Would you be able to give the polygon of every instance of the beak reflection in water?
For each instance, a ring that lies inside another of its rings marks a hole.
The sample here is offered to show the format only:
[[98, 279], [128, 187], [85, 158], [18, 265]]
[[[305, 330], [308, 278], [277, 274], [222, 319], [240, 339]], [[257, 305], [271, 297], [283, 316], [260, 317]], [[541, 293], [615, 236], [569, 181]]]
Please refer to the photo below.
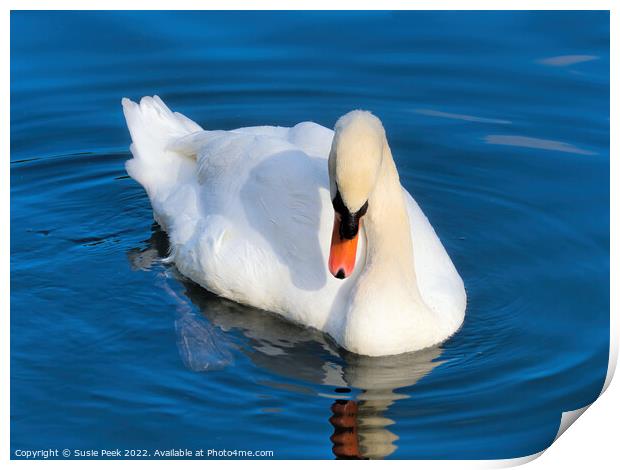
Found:
[[350, 400], [336, 400], [331, 407], [332, 414], [330, 422], [334, 428], [334, 432], [330, 438], [333, 444], [332, 450], [335, 456], [339, 459], [363, 459], [359, 446], [358, 423], [358, 407], [357, 402]]
[[[396, 356], [377, 357], [359, 356], [338, 348], [320, 332], [300, 327], [279, 318], [216, 296], [180, 276], [171, 265], [159, 278], [162, 286], [177, 302], [175, 326], [179, 353], [186, 367], [197, 372], [202, 372], [233, 367], [235, 355], [244, 355], [255, 367], [273, 374], [282, 382], [279, 387], [304, 389], [303, 400], [308, 400], [308, 394], [325, 401], [325, 421], [329, 421], [334, 428], [331, 436], [325, 436], [325, 446], [331, 446], [335, 458], [358, 459], [380, 459], [393, 454], [397, 448], [398, 436], [389, 429], [395, 422], [384, 415], [395, 401], [410, 397], [404, 393], [395, 391], [414, 385], [442, 362], [436, 360], [442, 352], [440, 346]], [[147, 270], [168, 254], [167, 236], [154, 223], [152, 235], [145, 246], [129, 250], [127, 254], [132, 268], [136, 270]], [[243, 343], [240, 348], [238, 334], [233, 340], [231, 336], [234, 331], [241, 333]], [[291, 423], [291, 430], [299, 424]], [[296, 385], [301, 381], [304, 387]], [[332, 393], [325, 393], [326, 387]]]

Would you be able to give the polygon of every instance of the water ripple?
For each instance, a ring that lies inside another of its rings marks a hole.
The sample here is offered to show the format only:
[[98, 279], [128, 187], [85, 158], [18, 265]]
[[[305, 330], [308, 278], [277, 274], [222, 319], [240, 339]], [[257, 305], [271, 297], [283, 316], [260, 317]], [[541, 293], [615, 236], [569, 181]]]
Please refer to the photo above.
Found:
[[488, 135], [483, 139], [487, 144], [513, 146], [536, 149], [549, 150], [576, 154], [585, 155], [596, 155], [596, 152], [582, 149], [574, 145], [565, 142], [535, 138], [517, 135]]

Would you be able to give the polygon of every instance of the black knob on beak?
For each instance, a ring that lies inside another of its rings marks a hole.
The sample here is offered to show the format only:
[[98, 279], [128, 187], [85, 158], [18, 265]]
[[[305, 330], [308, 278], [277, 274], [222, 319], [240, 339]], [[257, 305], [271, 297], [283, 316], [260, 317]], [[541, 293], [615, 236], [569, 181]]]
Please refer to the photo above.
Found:
[[339, 233], [342, 239], [352, 240], [357, 234], [359, 230], [359, 222], [362, 216], [366, 214], [368, 206], [367, 200], [362, 207], [356, 213], [351, 213], [344, 203], [338, 190], [336, 196], [332, 202], [334, 209], [340, 216], [341, 221], [339, 229]]

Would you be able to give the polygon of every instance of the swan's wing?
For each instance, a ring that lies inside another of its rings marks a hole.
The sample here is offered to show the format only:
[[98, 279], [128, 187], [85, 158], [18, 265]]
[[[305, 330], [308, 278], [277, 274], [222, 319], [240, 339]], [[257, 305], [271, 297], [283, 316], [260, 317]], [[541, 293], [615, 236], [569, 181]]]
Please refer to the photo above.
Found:
[[[331, 144], [332, 132], [317, 125], [303, 123], [310, 133], [320, 133], [322, 141], [310, 141], [308, 132], [301, 132], [298, 126], [290, 129], [276, 128], [249, 128], [228, 132], [203, 132], [187, 137], [175, 144], [175, 150], [182, 149], [185, 154], [196, 152], [195, 185], [196, 197], [177, 219], [195, 220], [177, 228], [175, 261], [184, 273], [196, 280], [188, 271], [194, 266], [201, 266], [194, 276], [205, 275], [201, 283], [214, 292], [241, 301], [246, 297], [254, 305], [279, 312], [287, 308], [287, 302], [301, 302], [300, 297], [308, 295], [306, 302], [329, 282], [327, 266], [331, 219], [327, 169], [327, 153]], [[293, 310], [303, 315], [304, 309], [295, 304]], [[306, 318], [293, 319], [308, 324], [313, 322]], [[191, 214], [195, 205], [196, 215]]]
[[447, 321], [461, 322], [464, 314], [466, 303], [466, 296], [463, 282], [453, 263], [428, 219], [411, 195], [403, 188], [407, 202], [408, 213], [410, 221], [414, 252], [415, 268], [420, 292], [426, 304], [438, 315], [447, 317]]
[[239, 191], [241, 205], [250, 228], [268, 243], [281, 262], [289, 266], [295, 278], [304, 271], [314, 276], [325, 271], [322, 248], [319, 243], [321, 228], [321, 219], [328, 190], [325, 163], [323, 159], [314, 158], [297, 148], [292, 147], [287, 149], [279, 149], [267, 158], [263, 158], [252, 167]]

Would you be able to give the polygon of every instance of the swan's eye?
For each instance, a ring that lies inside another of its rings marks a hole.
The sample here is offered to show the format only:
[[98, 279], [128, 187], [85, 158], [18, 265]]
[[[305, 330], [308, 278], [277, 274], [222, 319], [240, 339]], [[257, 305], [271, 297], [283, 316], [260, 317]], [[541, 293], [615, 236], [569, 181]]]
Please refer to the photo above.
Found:
[[360, 218], [365, 215], [368, 209], [368, 202], [367, 200], [364, 204], [356, 214], [357, 217]]
[[334, 210], [338, 213], [342, 215], [349, 213], [348, 209], [345, 206], [340, 194], [339, 190], [338, 190], [335, 197], [332, 202]]
[[334, 210], [342, 216], [348, 215], [350, 217], [356, 219], [363, 217], [366, 213], [368, 209], [368, 201], [366, 201], [362, 207], [355, 213], [351, 213], [344, 203], [338, 190], [335, 197], [332, 201], [333, 206]]

